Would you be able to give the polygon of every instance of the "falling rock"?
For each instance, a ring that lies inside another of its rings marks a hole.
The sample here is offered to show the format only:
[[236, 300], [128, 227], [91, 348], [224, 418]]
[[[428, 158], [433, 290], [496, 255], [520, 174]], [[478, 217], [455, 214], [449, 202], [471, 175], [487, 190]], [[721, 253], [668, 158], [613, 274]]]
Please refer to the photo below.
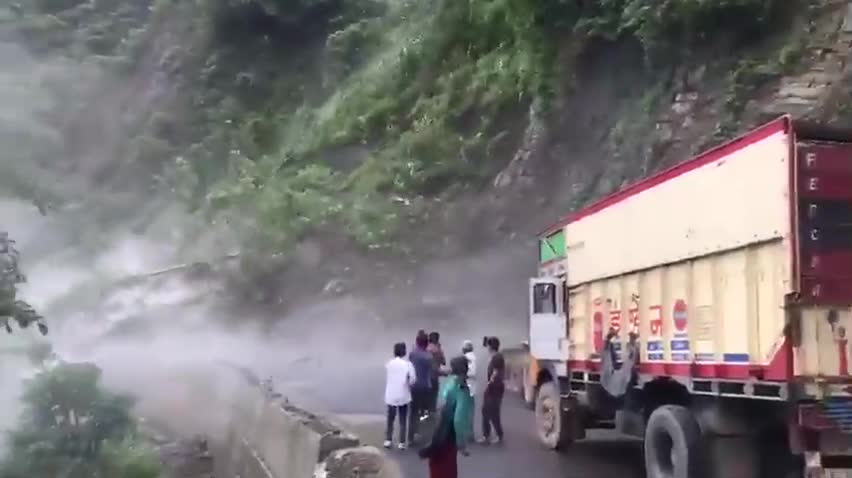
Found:
[[344, 280], [337, 278], [331, 280], [325, 285], [323, 289], [323, 293], [326, 294], [340, 295], [345, 293], [346, 289]]

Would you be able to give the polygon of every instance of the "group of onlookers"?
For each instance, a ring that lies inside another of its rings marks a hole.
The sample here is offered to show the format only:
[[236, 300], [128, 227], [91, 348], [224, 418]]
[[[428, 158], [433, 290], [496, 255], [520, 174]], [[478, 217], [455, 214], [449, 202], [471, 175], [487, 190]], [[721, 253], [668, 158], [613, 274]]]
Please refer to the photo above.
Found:
[[[457, 453], [468, 455], [467, 445], [474, 440], [474, 419], [477, 376], [476, 357], [473, 344], [469, 339], [463, 342], [460, 354], [451, 359], [448, 366], [440, 341], [439, 332], [417, 332], [414, 349], [408, 354], [405, 342], [395, 343], [393, 350], [394, 357], [386, 364], [385, 402], [387, 406], [387, 420], [384, 446], [389, 449], [393, 444], [394, 421], [399, 420], [398, 448], [403, 451], [408, 445], [420, 442], [420, 426], [430, 418], [435, 418], [430, 440], [424, 440], [419, 455], [429, 459], [430, 478], [457, 478]], [[484, 337], [483, 344], [490, 352], [490, 360], [487, 366], [481, 411], [482, 419], [482, 436], [476, 441], [482, 444], [502, 443], [501, 405], [504, 392], [505, 361], [500, 351], [500, 341], [495, 337]], [[440, 377], [446, 377], [442, 387]]]

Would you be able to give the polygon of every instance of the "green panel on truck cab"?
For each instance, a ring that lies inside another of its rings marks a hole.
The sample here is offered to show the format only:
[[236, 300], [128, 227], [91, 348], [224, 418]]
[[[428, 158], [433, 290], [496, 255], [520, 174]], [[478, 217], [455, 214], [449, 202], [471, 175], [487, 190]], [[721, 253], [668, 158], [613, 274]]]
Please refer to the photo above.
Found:
[[565, 239], [563, 230], [559, 230], [548, 236], [539, 240], [540, 246], [540, 263], [544, 263], [565, 257]]

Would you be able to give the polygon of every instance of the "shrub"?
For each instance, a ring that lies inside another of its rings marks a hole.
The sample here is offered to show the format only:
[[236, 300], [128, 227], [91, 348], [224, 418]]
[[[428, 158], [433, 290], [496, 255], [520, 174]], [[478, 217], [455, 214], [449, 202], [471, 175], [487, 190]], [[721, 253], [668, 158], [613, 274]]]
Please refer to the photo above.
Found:
[[35, 323], [42, 334], [46, 335], [48, 330], [41, 316], [26, 302], [20, 299], [17, 294], [17, 286], [26, 282], [26, 278], [19, 267], [19, 255], [14, 242], [5, 231], [0, 231], [0, 324], [8, 333], [12, 333], [11, 321], [15, 322], [21, 328], [26, 328]]
[[711, 41], [721, 34], [734, 45], [750, 40], [766, 32], [783, 7], [788, 7], [791, 2], [779, 0], [664, 0], [656, 2], [648, 2], [644, 0], [602, 0], [598, 2], [587, 2], [575, 27], [576, 31], [586, 35], [595, 35], [614, 38], [627, 34], [635, 36], [642, 42], [650, 58], [666, 58], [669, 54], [681, 55], [702, 43]]
[[71, 478], [110, 477], [133, 478], [155, 478], [160, 471], [155, 457], [135, 436], [135, 424], [130, 415], [131, 401], [126, 397], [110, 393], [100, 386], [101, 371], [95, 365], [87, 363], [61, 363], [54, 368], [41, 371], [27, 384], [23, 395], [24, 409], [19, 425], [10, 434], [10, 445], [5, 459], [0, 462], [0, 476], [7, 478], [28, 478], [36, 476], [67, 476]]

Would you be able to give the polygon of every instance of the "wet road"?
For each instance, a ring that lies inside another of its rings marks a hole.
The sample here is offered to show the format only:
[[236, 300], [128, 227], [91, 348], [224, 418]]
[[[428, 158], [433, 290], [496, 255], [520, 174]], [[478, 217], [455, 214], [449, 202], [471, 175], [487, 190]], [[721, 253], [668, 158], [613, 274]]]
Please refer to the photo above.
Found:
[[[469, 457], [459, 457], [460, 478], [643, 478], [641, 441], [622, 438], [609, 431], [591, 431], [588, 439], [578, 443], [570, 450], [561, 454], [540, 447], [534, 435], [532, 412], [523, 408], [515, 396], [508, 395], [503, 407], [506, 442], [500, 446], [471, 446]], [[395, 450], [390, 453], [398, 458], [407, 478], [428, 478], [427, 466], [414, 451], [399, 452]]]

